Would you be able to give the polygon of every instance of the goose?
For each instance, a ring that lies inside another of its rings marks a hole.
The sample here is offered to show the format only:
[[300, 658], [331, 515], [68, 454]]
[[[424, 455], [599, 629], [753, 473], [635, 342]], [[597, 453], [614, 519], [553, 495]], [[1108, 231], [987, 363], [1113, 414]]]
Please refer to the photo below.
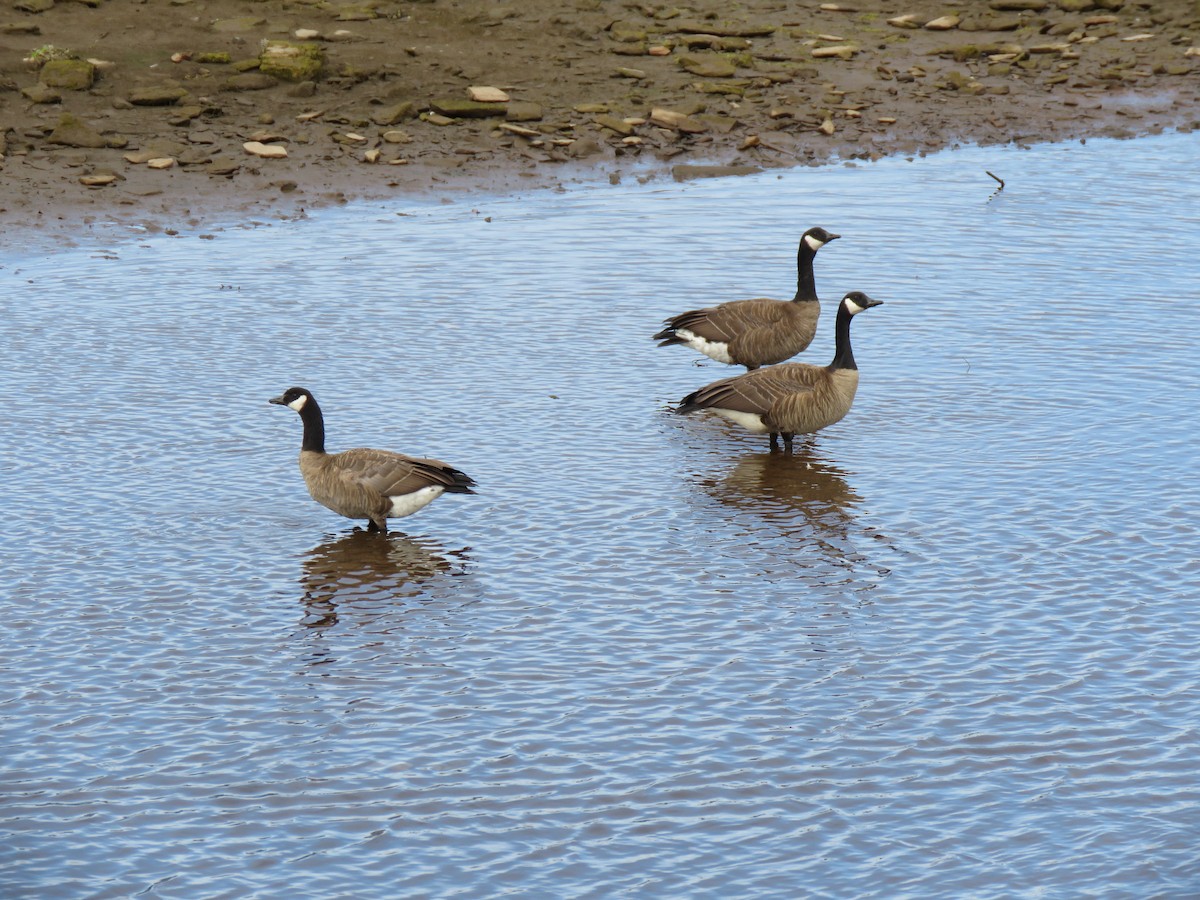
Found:
[[674, 412], [682, 415], [707, 408], [754, 433], [770, 433], [770, 450], [777, 450], [777, 436], [782, 435], [786, 450], [791, 453], [794, 434], [812, 433], [840, 421], [850, 410], [857, 388], [859, 376], [850, 341], [850, 324], [854, 315], [883, 303], [857, 290], [845, 295], [839, 304], [835, 328], [835, 356], [828, 366], [789, 363], [758, 369], [714, 382], [684, 397]]
[[300, 415], [304, 427], [299, 466], [310, 494], [318, 503], [347, 518], [368, 520], [368, 531], [387, 533], [387, 518], [399, 518], [415, 513], [445, 492], [471, 494], [475, 481], [463, 472], [435, 459], [412, 457], [385, 450], [361, 448], [330, 454], [325, 451], [324, 421], [320, 407], [310, 391], [302, 387], [291, 387], [280, 396], [270, 399], [270, 403], [291, 408]]
[[719, 362], [744, 366], [749, 370], [784, 361], [804, 350], [813, 340], [820, 311], [813, 273], [813, 260], [818, 250], [827, 243], [840, 237], [818, 226], [805, 232], [800, 241], [797, 253], [797, 290], [791, 301], [762, 298], [740, 300], [682, 313], [664, 321], [666, 327], [654, 335], [660, 346], [686, 345]]

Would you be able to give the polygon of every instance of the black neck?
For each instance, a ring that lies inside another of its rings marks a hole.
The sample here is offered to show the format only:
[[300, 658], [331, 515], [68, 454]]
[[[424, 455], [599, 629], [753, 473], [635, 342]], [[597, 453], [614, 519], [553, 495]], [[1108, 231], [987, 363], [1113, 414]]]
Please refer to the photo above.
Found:
[[835, 329], [835, 357], [828, 368], [857, 370], [850, 339], [850, 325], [853, 317], [843, 302], [838, 308]]
[[800, 242], [797, 257], [797, 287], [794, 301], [817, 301], [818, 299], [815, 288], [815, 282], [813, 270], [813, 262], [816, 252], [809, 245], [807, 238], [802, 238]]
[[310, 395], [304, 405], [299, 412], [304, 427], [302, 445], [302, 450], [320, 453], [325, 453], [325, 436], [323, 418], [320, 408], [315, 399]]

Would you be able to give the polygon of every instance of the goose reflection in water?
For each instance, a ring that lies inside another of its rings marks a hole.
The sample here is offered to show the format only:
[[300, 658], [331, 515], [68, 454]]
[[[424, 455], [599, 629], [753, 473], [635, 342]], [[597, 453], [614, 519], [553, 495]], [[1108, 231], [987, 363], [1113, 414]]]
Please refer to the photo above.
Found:
[[338, 624], [338, 607], [365, 601], [376, 602], [426, 596], [428, 583], [442, 576], [462, 574], [467, 561], [466, 550], [448, 551], [425, 539], [415, 540], [396, 533], [382, 535], [356, 530], [329, 540], [312, 549], [303, 560], [301, 582], [304, 592], [302, 600], [309, 613], [303, 624], [315, 628], [326, 628]]

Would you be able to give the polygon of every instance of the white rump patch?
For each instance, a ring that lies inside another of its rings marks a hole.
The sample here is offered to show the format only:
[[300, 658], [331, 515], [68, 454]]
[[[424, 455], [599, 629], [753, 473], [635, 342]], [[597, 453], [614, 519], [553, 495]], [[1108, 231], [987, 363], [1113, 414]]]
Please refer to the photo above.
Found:
[[710, 407], [711, 411], [716, 413], [753, 433], [759, 434], [768, 433], [770, 429], [764, 425], [760, 414], [724, 409], [717, 407]]
[[714, 342], [698, 336], [686, 329], [675, 329], [676, 336], [682, 338], [687, 346], [719, 362], [726, 364], [733, 364], [733, 360], [728, 351], [728, 342]]
[[308, 398], [307, 395], [302, 394], [293, 401], [287, 404], [287, 406], [295, 411], [300, 412], [306, 404]]
[[803, 239], [806, 244], [814, 253], [824, 246], [825, 242], [821, 241], [810, 235], [805, 235]]
[[415, 513], [444, 493], [444, 488], [439, 485], [432, 485], [408, 494], [399, 495], [388, 497], [392, 504], [387, 516], [389, 518], [401, 518]]

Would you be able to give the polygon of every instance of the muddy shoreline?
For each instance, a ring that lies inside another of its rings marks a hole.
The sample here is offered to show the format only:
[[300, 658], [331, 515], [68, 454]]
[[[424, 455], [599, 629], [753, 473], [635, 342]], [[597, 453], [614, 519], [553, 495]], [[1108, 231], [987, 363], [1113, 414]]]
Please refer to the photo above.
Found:
[[959, 144], [1031, 143], [1097, 136], [1127, 137], [1200, 126], [1200, 8], [1191, 2], [1135, 3], [1118, 0], [993, 0], [962, 10], [936, 3], [879, 3], [694, 2], [680, 7], [538, 0], [505, 6], [486, 0], [346, 3], [218, 0], [142, 4], [129, 0], [19, 0], [0, 16], [0, 224], [7, 233], [74, 241], [111, 226], [196, 235], [215, 223], [268, 222], [350, 200], [501, 192], [633, 178], [685, 178], [932, 151]]

